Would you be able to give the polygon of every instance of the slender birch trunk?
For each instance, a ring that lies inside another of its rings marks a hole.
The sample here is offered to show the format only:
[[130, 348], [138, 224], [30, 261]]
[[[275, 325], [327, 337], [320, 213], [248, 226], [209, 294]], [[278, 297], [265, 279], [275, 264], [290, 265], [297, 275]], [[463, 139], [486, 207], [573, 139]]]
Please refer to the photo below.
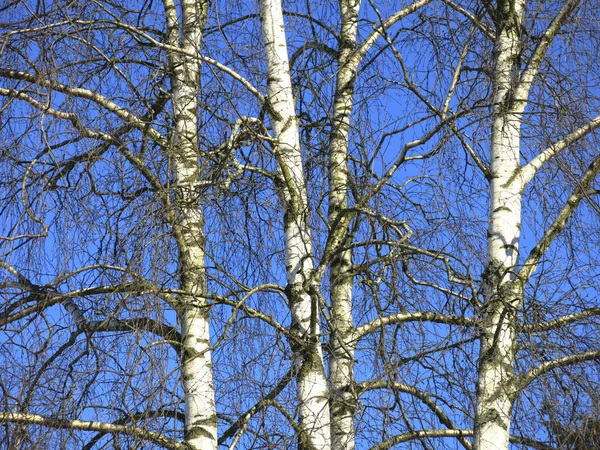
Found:
[[514, 376], [515, 336], [515, 312], [522, 296], [522, 288], [515, 276], [519, 250], [522, 194], [519, 183], [511, 183], [520, 167], [520, 133], [522, 109], [514, 97], [515, 88], [519, 80], [520, 44], [524, 12], [524, 0], [511, 0], [502, 3], [497, 12], [497, 34], [494, 51], [495, 64], [494, 83], [490, 194], [491, 204], [488, 233], [487, 266], [483, 276], [485, 303], [482, 314], [477, 391], [477, 403], [474, 430], [473, 450], [495, 450], [508, 449], [510, 421], [513, 401], [505, 387]]
[[[199, 166], [197, 97], [200, 81], [200, 63], [191, 57], [170, 53], [174, 124], [170, 158], [174, 177], [174, 188], [176, 199], [177, 222], [173, 226], [179, 249], [179, 260], [180, 288], [191, 295], [181, 297], [178, 312], [182, 330], [182, 380], [185, 399], [185, 442], [191, 448], [201, 450], [217, 448], [217, 420], [212, 375], [212, 366], [210, 350], [209, 317], [206, 302], [206, 282], [204, 260], [204, 219], [201, 207], [200, 176]], [[178, 20], [176, 7], [172, 1], [164, 0], [168, 23], [168, 43], [181, 48], [188, 54], [199, 54], [202, 40], [202, 30], [206, 19], [207, 1], [185, 0], [181, 2], [181, 25]]]
[[318, 286], [310, 286], [313, 269], [311, 235], [308, 218], [306, 187], [301, 158], [299, 132], [292, 89], [282, 8], [279, 0], [260, 0], [263, 37], [267, 64], [269, 114], [277, 143], [274, 151], [278, 162], [278, 170], [283, 183], [281, 195], [284, 206], [284, 224], [288, 294], [292, 315], [292, 330], [298, 339], [298, 343], [293, 343], [296, 371], [298, 409], [300, 429], [299, 449], [330, 449], [330, 433], [328, 391], [320, 340], [319, 311], [318, 299], [313, 290]]
[[[332, 260], [330, 266], [330, 291], [332, 331], [330, 345], [332, 353], [330, 363], [332, 449], [337, 450], [347, 449], [352, 450], [355, 446], [354, 419], [357, 398], [354, 392], [354, 355], [352, 305], [352, 295], [353, 279], [351, 272], [352, 251], [346, 250], [337, 254]], [[342, 21], [338, 68], [333, 113], [333, 127], [330, 140], [329, 159], [329, 222], [332, 227], [331, 232], [348, 234], [348, 228], [341, 230], [336, 229], [338, 216], [348, 205], [348, 152], [350, 123], [356, 77], [356, 64], [350, 60], [356, 48], [356, 41], [360, 0], [340, 0], [341, 16]]]

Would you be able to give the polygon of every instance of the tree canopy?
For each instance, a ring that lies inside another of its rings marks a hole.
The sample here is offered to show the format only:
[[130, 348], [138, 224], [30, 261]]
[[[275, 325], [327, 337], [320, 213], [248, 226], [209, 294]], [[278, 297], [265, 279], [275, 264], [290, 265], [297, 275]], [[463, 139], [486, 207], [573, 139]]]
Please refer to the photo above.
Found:
[[461, 448], [479, 450], [518, 448], [587, 450], [595, 447], [600, 411], [599, 189], [600, 153], [600, 20], [595, 0], [443, 0], [233, 1], [183, 0], [141, 1], [11, 0], [0, 9], [0, 444], [15, 449], [73, 448], [266, 449], [333, 450], [409, 448]]

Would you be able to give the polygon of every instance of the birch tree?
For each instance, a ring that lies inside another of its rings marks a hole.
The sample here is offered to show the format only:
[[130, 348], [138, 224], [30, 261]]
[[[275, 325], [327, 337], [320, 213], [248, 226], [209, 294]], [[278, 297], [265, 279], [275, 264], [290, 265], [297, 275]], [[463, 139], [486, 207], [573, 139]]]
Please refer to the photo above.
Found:
[[181, 3], [181, 18], [177, 14], [175, 2], [165, 1], [164, 5], [167, 28], [166, 42], [171, 48], [168, 53], [173, 101], [173, 118], [174, 124], [169, 151], [174, 174], [175, 215], [172, 219], [173, 232], [178, 244], [178, 271], [181, 277], [180, 288], [191, 295], [182, 295], [178, 300], [177, 310], [180, 318], [182, 337], [181, 356], [181, 374], [185, 399], [185, 441], [193, 448], [203, 449], [216, 448], [217, 432], [217, 422], [213, 386], [208, 313], [206, 301], [206, 286], [204, 262], [204, 220], [201, 208], [201, 175], [198, 165], [200, 155], [198, 133], [198, 112], [197, 101], [200, 79], [200, 62], [197, 57], [201, 52], [202, 36], [208, 5], [207, 1], [185, 1]]
[[[36, 189], [70, 192], [63, 184], [82, 163], [90, 176], [91, 192], [109, 207], [120, 208], [111, 196], [121, 196], [125, 201], [121, 211], [135, 207], [136, 200], [146, 192], [155, 193], [166, 226], [175, 243], [177, 254], [174, 268], [177, 295], [170, 295], [159, 285], [149, 281], [132, 266], [107, 259], [100, 249], [93, 264], [84, 264], [69, 273], [42, 271], [34, 278], [18, 269], [19, 262], [1, 261], [7, 280], [2, 284], [8, 299], [3, 312], [3, 327], [33, 315], [52, 316], [51, 305], [62, 304], [77, 327], [69, 339], [42, 366], [36, 378], [44, 377], [43, 368], [77, 343], [78, 335], [87, 334], [89, 347], [94, 348], [94, 335], [121, 331], [147, 332], [172, 343], [180, 359], [184, 409], [181, 416], [185, 423], [182, 443], [136, 425], [137, 415], [145, 417], [150, 410], [126, 415], [111, 423], [58, 419], [32, 413], [29, 407], [37, 385], [33, 384], [22, 402], [5, 386], [5, 406], [13, 411], [2, 412], [2, 419], [17, 423], [86, 430], [139, 437], [172, 448], [217, 448], [216, 415], [212, 376], [204, 255], [204, 239], [197, 98], [200, 85], [200, 59], [203, 27], [206, 21], [208, 3], [191, 1], [178, 4], [167, 0], [163, 3], [165, 23], [164, 41], [155, 45], [166, 49], [166, 68], [151, 53], [146, 67], [163, 72], [169, 92], [159, 82], [143, 77], [157, 75], [146, 72], [138, 78], [128, 57], [128, 40], [134, 42], [140, 38], [123, 17], [129, 10], [90, 5], [88, 10], [70, 4], [40, 5], [43, 10], [30, 15], [26, 4], [12, 6], [17, 16], [13, 27], [4, 31], [4, 66], [1, 70], [5, 83], [0, 93], [6, 98], [5, 109], [22, 101], [44, 139], [33, 146], [31, 158], [17, 140], [14, 154], [7, 154], [7, 160], [30, 160], [27, 167], [16, 161], [15, 170], [26, 167], [22, 180], [20, 213], [25, 214], [41, 230], [27, 234], [12, 233], [3, 238], [7, 248], [3, 255], [16, 259], [12, 249], [37, 238], [53, 238], [44, 211], [35, 211], [27, 198], [30, 184]], [[117, 309], [105, 312], [106, 316], [90, 320], [79, 303], [88, 298], [95, 303], [98, 294], [131, 296], [158, 295], [177, 313], [181, 331], [149, 316], [118, 318], [122, 313]], [[105, 182], [99, 177], [110, 169], [103, 160], [114, 148], [124, 170], [133, 170], [144, 186], [133, 192], [126, 186], [114, 189], [112, 183], [132, 184], [126, 179]], [[139, 102], [130, 105], [121, 103], [101, 81], [103, 71], [124, 80]], [[67, 290], [68, 280], [76, 280], [82, 274], [100, 279], [109, 279], [120, 273], [112, 285]], [[51, 62], [60, 59], [75, 69], [87, 63], [100, 65], [97, 72], [79, 77], [68, 70], [64, 73], [57, 71]], [[161, 150], [171, 172], [166, 177], [154, 171], [147, 150], [148, 145]], [[21, 39], [30, 37], [38, 60], [11, 57]], [[172, 126], [166, 134], [153, 123], [162, 113], [168, 101], [172, 108]], [[94, 22], [103, 24], [109, 39], [123, 42], [122, 47], [102, 48], [103, 35], [92, 26]], [[155, 98], [140, 98], [141, 93], [135, 83], [145, 82], [158, 91]], [[82, 55], [71, 60], [61, 58], [57, 52], [80, 48]], [[177, 408], [173, 411], [158, 411], [149, 415], [177, 418]], [[56, 128], [67, 123], [66, 137], [56, 136]], [[16, 438], [8, 444], [17, 447], [28, 444]], [[83, 143], [74, 155], [69, 145]], [[91, 115], [80, 109], [86, 103], [91, 106]], [[123, 249], [123, 253], [137, 253], [145, 249]], [[25, 225], [18, 217], [9, 227]], [[98, 123], [98, 118], [110, 126], [108, 131]], [[27, 133], [17, 125], [15, 133]], [[10, 174], [6, 171], [6, 183], [10, 186]], [[85, 261], [75, 255], [75, 264]], [[9, 117], [6, 124], [10, 128], [13, 120]], [[100, 174], [93, 175], [95, 164]], [[61, 215], [50, 212], [60, 221]], [[98, 90], [88, 88], [96, 83]]]
[[598, 406], [598, 256], [596, 247], [599, 102], [597, 16], [592, 0], [465, 2], [423, 0], [394, 2], [376, 0], [219, 2], [165, 0], [161, 2], [14, 2], [1, 9], [0, 84], [1, 161], [0, 322], [0, 442], [10, 448], [287, 448], [314, 449], [463, 448], [469, 449], [558, 448], [590, 441]]
[[586, 195], [600, 168], [597, 158], [593, 159], [578, 181], [578, 185], [536, 244], [523, 259], [518, 260], [521, 238], [523, 193], [540, 168], [566, 148], [595, 130], [600, 124], [599, 116], [592, 118], [521, 165], [521, 128], [533, 83], [540, 75], [540, 68], [549, 49], [580, 3], [576, 1], [565, 1], [546, 25], [528, 55], [523, 54], [523, 42], [527, 27], [525, 2], [500, 2], [491, 13], [495, 21], [494, 64], [492, 75], [493, 97], [492, 133], [490, 149], [490, 211], [487, 252], [487, 264], [483, 276], [484, 302], [482, 306], [481, 338], [477, 388], [477, 408], [474, 427], [474, 449], [500, 449], [508, 447], [511, 411], [515, 399], [519, 392], [536, 377], [554, 368], [599, 357], [597, 350], [546, 362], [524, 373], [515, 373], [516, 330], [518, 323], [515, 313], [521, 308], [525, 289], [542, 257]]
[[299, 132], [291, 84], [286, 36], [281, 3], [277, 0], [265, 0], [260, 3], [262, 28], [267, 68], [267, 83], [269, 115], [272, 123], [275, 142], [274, 153], [277, 160], [282, 202], [284, 206], [284, 228], [288, 298], [292, 315], [292, 329], [298, 336], [298, 343], [292, 343], [296, 376], [299, 423], [299, 448], [329, 449], [330, 443], [328, 392], [320, 336], [318, 287], [314, 286], [312, 257], [312, 237], [309, 225], [306, 183], [303, 171]]

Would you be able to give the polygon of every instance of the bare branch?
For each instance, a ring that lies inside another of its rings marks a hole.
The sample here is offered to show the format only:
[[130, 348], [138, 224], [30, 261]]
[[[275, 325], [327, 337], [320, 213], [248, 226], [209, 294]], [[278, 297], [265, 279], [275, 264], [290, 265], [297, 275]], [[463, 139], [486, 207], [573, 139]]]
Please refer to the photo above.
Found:
[[289, 383], [293, 377], [293, 366], [271, 390], [271, 391], [251, 407], [234, 422], [221, 436], [218, 440], [219, 445], [221, 445], [236, 434], [240, 429], [244, 428], [252, 417], [253, 416], [262, 409], [269, 405], [271, 401], [277, 397]]
[[45, 416], [35, 414], [8, 412], [0, 412], [0, 422], [6, 422], [20, 424], [40, 425], [52, 428], [67, 429], [75, 429], [87, 431], [98, 431], [116, 435], [121, 434], [136, 437], [162, 446], [169, 449], [176, 450], [189, 450], [188, 446], [158, 433], [131, 425], [122, 425], [103, 422], [91, 421], [71, 420]]
[[532, 369], [515, 377], [511, 382], [510, 380], [508, 387], [514, 396], [527, 387], [527, 386], [537, 378], [553, 370], [565, 367], [572, 365], [590, 361], [600, 360], [600, 350], [595, 350], [586, 352], [569, 355], [543, 363]]
[[[382, 380], [381, 381], [360, 383], [358, 386], [360, 393], [376, 389], [389, 389], [394, 391], [407, 393], [421, 400], [436, 416], [441, 423], [451, 430], [457, 430], [457, 428], [454, 424], [441, 408], [435, 403], [429, 394], [413, 386], [408, 385], [404, 383]], [[458, 436], [458, 439], [465, 449], [469, 450], [473, 447], [470, 442], [462, 436]]]
[[522, 325], [519, 329], [520, 332], [533, 333], [555, 330], [576, 322], [592, 317], [600, 316], [600, 308], [595, 307], [587, 309], [552, 320], [535, 324]]
[[477, 319], [457, 316], [453, 316], [430, 312], [406, 312], [380, 317], [364, 325], [357, 327], [354, 333], [354, 339], [359, 340], [363, 338], [368, 334], [373, 332], [386, 325], [411, 322], [428, 322], [469, 327], [477, 325]]
[[444, 3], [467, 18], [492, 42], [495, 38], [495, 34], [494, 30], [482, 21], [480, 17], [475, 16], [475, 15], [458, 4], [450, 0], [443, 0]]
[[[121, 119], [146, 133], [159, 144], [163, 147], [167, 145], [166, 141], [160, 133], [153, 128], [148, 126], [147, 122], [97, 92], [87, 89], [74, 87], [52, 80], [45, 79], [41, 76], [6, 68], [0, 68], [0, 77], [24, 81], [59, 92], [76, 97], [90, 100], [107, 110], [111, 112]], [[8, 93], [0, 92], [4, 95]]]
[[451, 437], [460, 438], [469, 437], [473, 435], [473, 430], [434, 429], [429, 430], [423, 430], [413, 431], [397, 435], [378, 444], [370, 448], [370, 450], [386, 450], [398, 444], [416, 439], [437, 438]]
[[[193, 59], [191, 60], [201, 61], [210, 65], [216, 68], [220, 71], [230, 76], [241, 84], [260, 101], [261, 104], [264, 103], [264, 97], [260, 91], [250, 82], [234, 70], [214, 59], [197, 52], [187, 50], [171, 44], [167, 44], [159, 41], [141, 29], [125, 23], [107, 20], [99, 20], [93, 23], [100, 24], [100, 23], [112, 25], [116, 27], [127, 31], [138, 40], [141, 39], [145, 40], [157, 48], [163, 49], [167, 51], [171, 54], [177, 54]], [[81, 25], [91, 24], [92, 22], [80, 21], [73, 21], [73, 23]]]
[[360, 45], [348, 61], [348, 66], [352, 71], [357, 71], [359, 65], [377, 39], [383, 35], [385, 31], [408, 15], [420, 9], [432, 1], [433, 0], [418, 0], [405, 8], [395, 13], [386, 20], [376, 27], [373, 30]]
[[[432, 438], [440, 438], [449, 437], [464, 438], [473, 436], [473, 430], [464, 429], [462, 430], [422, 430], [405, 433], [395, 436], [370, 448], [370, 450], [386, 450], [400, 443], [417, 439]], [[543, 442], [532, 439], [511, 435], [508, 439], [514, 443], [525, 445], [538, 450], [557, 450], [557, 449]]]
[[526, 105], [531, 85], [539, 70], [539, 68], [549, 47], [564, 25], [572, 12], [582, 0], [566, 0], [561, 9], [551, 22], [538, 43], [521, 75], [519, 83], [515, 90], [515, 100], [519, 110], [523, 111]]
[[528, 184], [534, 177], [539, 169], [546, 163], [572, 144], [578, 141], [594, 131], [600, 126], [600, 114], [579, 128], [570, 133], [562, 139], [554, 143], [539, 154], [528, 163], [520, 169], [514, 180], [515, 183], [519, 183], [522, 192]]
[[565, 227], [566, 223], [576, 210], [579, 204], [586, 196], [586, 192], [600, 170], [600, 157], [597, 157], [589, 166], [571, 195], [551, 225], [550, 225], [536, 245], [530, 252], [519, 274], [520, 279], [524, 282], [528, 281], [531, 275], [536, 268], [540, 260], [555, 239]]
[[[178, 420], [180, 422], [184, 422], [185, 416], [182, 411], [160, 409], [158, 410], [146, 411], [130, 414], [112, 423], [116, 425], [124, 425], [132, 421], [146, 418], [165, 417]], [[105, 432], [99, 432], [82, 447], [82, 450], [91, 450], [100, 439], [108, 433]]]

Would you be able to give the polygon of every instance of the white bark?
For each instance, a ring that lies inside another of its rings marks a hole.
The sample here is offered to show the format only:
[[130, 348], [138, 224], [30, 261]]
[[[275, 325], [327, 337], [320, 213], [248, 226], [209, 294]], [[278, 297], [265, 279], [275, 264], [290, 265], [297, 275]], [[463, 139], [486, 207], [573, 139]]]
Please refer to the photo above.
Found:
[[508, 449], [510, 421], [513, 400], [504, 388], [505, 384], [513, 378], [515, 333], [514, 310], [519, 301], [520, 291], [514, 280], [514, 267], [517, 263], [520, 233], [522, 195], [520, 190], [511, 182], [520, 167], [520, 141], [521, 111], [515, 111], [514, 88], [518, 79], [521, 31], [525, 5], [522, 0], [504, 2], [504, 8], [496, 12], [503, 19], [499, 22], [494, 51], [495, 58], [492, 139], [491, 147], [490, 216], [488, 232], [488, 257], [484, 280], [485, 305], [482, 318], [477, 390], [477, 400], [473, 446], [474, 450], [497, 450]]
[[284, 222], [288, 294], [292, 313], [293, 327], [301, 343], [294, 344], [295, 364], [297, 372], [297, 395], [300, 429], [299, 448], [330, 449], [330, 433], [328, 391], [320, 342], [320, 332], [318, 315], [319, 306], [314, 295], [309, 295], [311, 274], [313, 269], [311, 236], [308, 219], [306, 187], [301, 158], [299, 133], [291, 82], [285, 30], [280, 0], [260, 0], [263, 37], [267, 67], [269, 113], [277, 143], [275, 150], [280, 175], [283, 181], [281, 195], [284, 206]]
[[206, 286], [204, 260], [204, 220], [201, 208], [198, 136], [197, 96], [200, 82], [199, 59], [186, 56], [190, 54], [199, 54], [202, 38], [202, 29], [206, 20], [207, 6], [206, 1], [185, 0], [181, 2], [181, 20], [179, 25], [175, 5], [169, 0], [164, 1], [167, 16], [169, 45], [182, 47], [185, 57], [175, 52], [169, 52], [173, 95], [174, 133], [170, 148], [176, 201], [177, 223], [172, 224], [179, 249], [179, 268], [181, 289], [190, 294], [180, 298], [178, 308], [182, 332], [182, 381], [185, 398], [185, 441], [191, 448], [200, 450], [217, 448], [217, 421], [212, 376], [208, 310], [206, 304]]
[[523, 168], [520, 164], [520, 135], [521, 119], [526, 107], [531, 86], [548, 48], [580, 0], [566, 0], [561, 9], [546, 30], [523, 71], [520, 71], [521, 57], [521, 39], [525, 8], [525, 0], [509, 0], [501, 3], [497, 11], [497, 34], [494, 51], [495, 67], [493, 78], [494, 88], [494, 109], [491, 150], [492, 159], [490, 189], [491, 207], [488, 234], [488, 257], [484, 280], [485, 302], [481, 327], [481, 342], [477, 389], [477, 402], [473, 446], [475, 450], [508, 450], [510, 419], [514, 398], [526, 383], [519, 383], [514, 371], [516, 332], [516, 311], [522, 299], [524, 286], [542, 256], [581, 200], [583, 191], [600, 170], [600, 161], [595, 160], [582, 179], [578, 191], [569, 200], [553, 224], [530, 254], [521, 270], [517, 269], [521, 221], [522, 192], [541, 166], [565, 148], [600, 126], [597, 117], [542, 152]]
[[[356, 395], [354, 391], [354, 354], [352, 306], [352, 295], [353, 277], [351, 273], [352, 255], [351, 250], [345, 250], [333, 256], [330, 266], [330, 291], [332, 331], [331, 336], [331, 345], [332, 353], [330, 362], [331, 406], [332, 448], [336, 450], [346, 449], [351, 450], [355, 448], [354, 418], [356, 407]], [[348, 150], [350, 122], [353, 105], [354, 88], [356, 77], [356, 64], [352, 64], [350, 60], [355, 50], [360, 6], [360, 0], [341, 0], [340, 4], [342, 20], [338, 66], [333, 112], [333, 127], [330, 140], [329, 159], [329, 221], [332, 233], [343, 233], [345, 237], [342, 242], [347, 243], [348, 228], [346, 223], [340, 223], [337, 216], [348, 207]]]
[[[427, 4], [431, 0], [420, 0], [399, 11], [375, 29], [358, 48], [357, 43], [358, 19], [361, 4], [360, 0], [340, 0], [341, 24], [339, 56], [333, 111], [333, 127], [330, 139], [329, 156], [329, 222], [331, 229], [330, 242], [338, 242], [344, 247], [349, 243], [348, 216], [343, 219], [340, 215], [348, 206], [348, 156], [350, 123], [353, 106], [355, 84], [359, 65], [369, 49], [385, 30], [409, 14]], [[331, 257], [330, 276], [331, 320], [332, 325], [331, 344], [332, 353], [330, 364], [332, 440], [332, 449], [354, 449], [355, 443], [354, 418], [357, 400], [354, 390], [354, 359], [355, 333], [352, 314], [352, 295], [353, 277], [351, 273], [352, 257], [351, 249], [339, 252], [335, 245], [329, 248], [336, 254]]]

